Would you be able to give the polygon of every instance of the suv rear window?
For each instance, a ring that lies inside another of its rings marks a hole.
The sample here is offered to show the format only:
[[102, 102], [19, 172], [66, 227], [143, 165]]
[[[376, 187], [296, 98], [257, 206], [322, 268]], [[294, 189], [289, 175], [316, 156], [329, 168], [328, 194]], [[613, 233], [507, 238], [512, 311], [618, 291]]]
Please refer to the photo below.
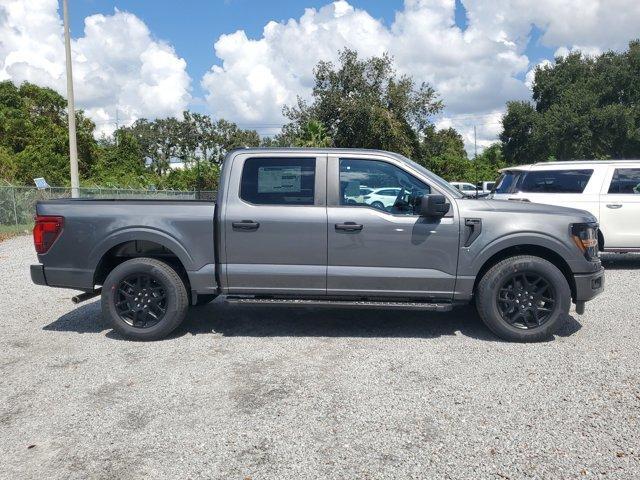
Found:
[[610, 194], [640, 194], [640, 168], [629, 168], [627, 169], [616, 169], [613, 176], [608, 192]]
[[593, 169], [577, 169], [575, 170], [533, 170], [527, 172], [520, 186], [519, 191], [533, 193], [582, 193], [593, 173]]

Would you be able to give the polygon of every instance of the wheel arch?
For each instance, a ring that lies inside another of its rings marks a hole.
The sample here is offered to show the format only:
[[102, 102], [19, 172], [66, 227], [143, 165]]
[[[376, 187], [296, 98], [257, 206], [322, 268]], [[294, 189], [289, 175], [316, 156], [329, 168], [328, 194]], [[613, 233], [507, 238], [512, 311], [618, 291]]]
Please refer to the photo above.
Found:
[[142, 257], [157, 258], [172, 266], [185, 281], [185, 285], [189, 286], [189, 280], [187, 272], [192, 266], [192, 258], [177, 240], [167, 234], [149, 229], [137, 229], [118, 232], [110, 236], [98, 245], [93, 251], [90, 257], [94, 273], [94, 285], [102, 284], [107, 275], [119, 264], [129, 259]]
[[473, 292], [475, 293], [480, 280], [488, 270], [501, 261], [507, 258], [520, 255], [527, 255], [536, 256], [550, 262], [560, 270], [567, 281], [571, 291], [572, 298], [576, 297], [576, 286], [574, 277], [570, 267], [566, 260], [559, 254], [546, 246], [535, 244], [520, 244], [506, 247], [498, 251], [484, 261], [475, 277], [473, 288]]

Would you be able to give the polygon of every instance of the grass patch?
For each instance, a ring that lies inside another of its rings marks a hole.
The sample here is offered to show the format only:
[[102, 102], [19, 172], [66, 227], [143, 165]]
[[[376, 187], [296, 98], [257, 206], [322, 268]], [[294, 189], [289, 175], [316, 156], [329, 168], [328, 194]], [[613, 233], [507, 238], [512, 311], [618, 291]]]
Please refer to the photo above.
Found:
[[33, 224], [20, 224], [18, 225], [0, 225], [0, 242], [16, 236], [22, 235], [26, 235], [30, 234], [33, 228]]

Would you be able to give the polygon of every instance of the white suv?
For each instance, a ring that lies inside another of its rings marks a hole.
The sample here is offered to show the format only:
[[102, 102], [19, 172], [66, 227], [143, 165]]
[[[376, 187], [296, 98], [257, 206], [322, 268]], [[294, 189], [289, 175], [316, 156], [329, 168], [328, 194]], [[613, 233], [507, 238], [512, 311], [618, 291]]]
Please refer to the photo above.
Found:
[[503, 169], [492, 194], [491, 198], [541, 203], [576, 208], [588, 211], [597, 217], [600, 225], [599, 245], [601, 250], [621, 252], [640, 251], [640, 160], [613, 160], [609, 161], [578, 161], [546, 162]]

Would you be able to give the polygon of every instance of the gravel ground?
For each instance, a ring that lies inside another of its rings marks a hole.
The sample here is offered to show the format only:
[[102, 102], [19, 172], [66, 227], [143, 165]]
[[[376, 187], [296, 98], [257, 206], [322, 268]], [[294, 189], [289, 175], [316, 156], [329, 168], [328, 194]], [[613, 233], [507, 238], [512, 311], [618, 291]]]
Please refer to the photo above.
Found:
[[287, 478], [458, 478], [493, 479], [640, 478], [640, 332], [638, 328], [640, 257], [622, 256], [607, 258], [606, 292], [582, 316], [572, 315], [558, 338], [541, 344], [509, 344], [492, 337], [470, 307], [443, 314], [270, 307], [254, 308], [216, 303], [192, 311], [186, 324], [169, 339], [153, 343], [132, 343], [114, 335], [100, 317], [99, 300], [75, 306], [70, 301], [73, 292], [31, 285], [27, 266], [36, 260], [29, 236], [0, 242], [0, 456], [0, 477], [9, 479], [166, 478], [282, 479]]

